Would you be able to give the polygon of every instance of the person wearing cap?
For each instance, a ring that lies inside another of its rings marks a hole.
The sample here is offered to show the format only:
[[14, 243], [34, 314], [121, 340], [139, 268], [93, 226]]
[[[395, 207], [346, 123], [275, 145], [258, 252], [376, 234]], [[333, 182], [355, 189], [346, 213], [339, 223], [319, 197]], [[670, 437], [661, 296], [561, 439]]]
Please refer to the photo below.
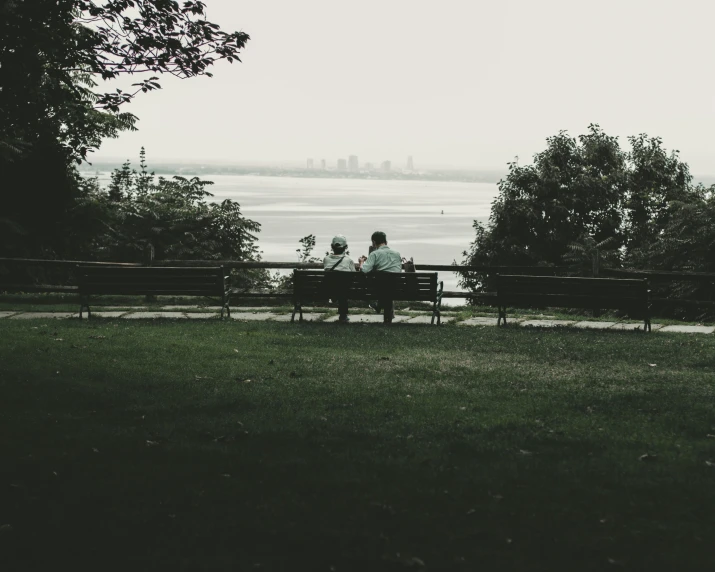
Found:
[[[400, 253], [388, 247], [387, 242], [386, 234], [380, 231], [376, 231], [371, 235], [372, 248], [368, 257], [363, 256], [359, 259], [360, 269], [364, 273], [377, 272], [402, 272], [402, 258]], [[378, 301], [378, 305], [374, 308], [379, 312], [382, 307], [384, 314], [384, 323], [391, 324], [394, 317], [394, 305], [392, 299], [384, 298]]]
[[[332, 271], [352, 272], [356, 271], [355, 263], [346, 253], [348, 246], [346, 237], [342, 235], [336, 235], [331, 242], [331, 248], [333, 253], [326, 256], [323, 261], [325, 272]], [[347, 297], [339, 297], [338, 302], [339, 323], [345, 323], [349, 322], [348, 313], [348, 301]]]

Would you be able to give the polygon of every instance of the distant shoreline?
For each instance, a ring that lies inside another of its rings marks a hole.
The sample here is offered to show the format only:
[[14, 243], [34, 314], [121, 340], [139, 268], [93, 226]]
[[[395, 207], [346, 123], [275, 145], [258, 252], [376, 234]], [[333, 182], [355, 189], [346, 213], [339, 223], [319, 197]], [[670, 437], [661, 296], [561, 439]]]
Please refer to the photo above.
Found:
[[[298, 168], [288, 168], [257, 166], [215, 165], [157, 163], [149, 165], [149, 170], [159, 175], [199, 176], [203, 177], [215, 175], [282, 177], [332, 179], [377, 180], [395, 180], [424, 181], [496, 183], [507, 174], [494, 171], [480, 171], [435, 169], [428, 171], [409, 172], [403, 171], [363, 171], [357, 172], [326, 170], [310, 170]], [[114, 170], [122, 167], [123, 162], [97, 162], [90, 164], [83, 164], [79, 169], [83, 174]], [[137, 169], [138, 165], [132, 162], [132, 168]]]

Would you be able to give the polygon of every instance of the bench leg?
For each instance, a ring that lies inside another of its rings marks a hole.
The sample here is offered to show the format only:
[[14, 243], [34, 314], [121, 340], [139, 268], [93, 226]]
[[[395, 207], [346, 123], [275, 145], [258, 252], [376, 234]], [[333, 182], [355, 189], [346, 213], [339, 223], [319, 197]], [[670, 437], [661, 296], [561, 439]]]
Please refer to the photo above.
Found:
[[444, 286], [443, 281], [440, 281], [438, 285], [438, 289], [436, 297], [433, 308], [433, 313], [431, 323], [434, 324], [435, 316], [437, 319], [437, 325], [441, 325], [441, 303], [443, 288]]
[[86, 309], [87, 313], [87, 319], [91, 319], [91, 313], [88, 302], [88, 296], [81, 296], [80, 299], [80, 303], [79, 318], [81, 321], [83, 313], [83, 310]]
[[226, 311], [226, 315], [230, 318], [230, 293], [225, 293], [222, 300], [222, 303], [221, 314], [220, 316], [223, 320], [224, 310]]
[[302, 306], [300, 302], [299, 301], [294, 303], [294, 307], [291, 319], [291, 322], [294, 322], [296, 313], [299, 313], [299, 321], [302, 322], [303, 320], [302, 310]]
[[507, 323], [506, 312], [506, 307], [498, 306], [498, 320], [497, 325], [499, 326], [502, 322], [502, 320], [504, 325], [508, 324]]

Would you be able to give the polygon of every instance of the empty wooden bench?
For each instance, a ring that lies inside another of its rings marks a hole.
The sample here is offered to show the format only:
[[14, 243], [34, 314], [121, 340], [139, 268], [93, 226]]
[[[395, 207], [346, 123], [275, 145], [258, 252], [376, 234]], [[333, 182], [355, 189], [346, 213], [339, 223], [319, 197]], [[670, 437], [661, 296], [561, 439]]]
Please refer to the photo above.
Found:
[[617, 309], [626, 312], [629, 316], [642, 318], [644, 322], [644, 331], [650, 331], [650, 291], [647, 279], [618, 279], [509, 275], [497, 275], [497, 301], [499, 312], [498, 325], [502, 322], [506, 324], [506, 307], [526, 308], [531, 307], [550, 307], [577, 308], [597, 310], [604, 309]]
[[80, 320], [84, 309], [86, 309], [88, 318], [92, 317], [88, 299], [92, 295], [162, 295], [185, 296], [201, 296], [221, 299], [221, 318], [225, 311], [230, 317], [230, 277], [222, 267], [106, 267], [77, 265], [77, 278], [80, 297]]
[[331, 299], [345, 298], [355, 301], [376, 301], [386, 297], [396, 301], [421, 301], [433, 303], [432, 324], [437, 320], [437, 325], [442, 321], [440, 312], [443, 287], [443, 282], [437, 280], [437, 272], [418, 272], [398, 273], [328, 272], [320, 270], [295, 270], [293, 274], [293, 284], [294, 306], [292, 322], [297, 312], [302, 322], [302, 303], [309, 301], [324, 301]]

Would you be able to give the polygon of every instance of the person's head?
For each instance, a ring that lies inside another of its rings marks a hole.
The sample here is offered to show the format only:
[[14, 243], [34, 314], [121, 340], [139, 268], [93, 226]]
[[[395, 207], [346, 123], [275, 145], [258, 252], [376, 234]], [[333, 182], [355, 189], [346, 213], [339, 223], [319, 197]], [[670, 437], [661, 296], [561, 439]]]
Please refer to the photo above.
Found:
[[377, 231], [372, 234], [371, 239], [374, 247], [379, 247], [379, 246], [387, 244], [387, 239], [385, 233], [381, 231]]
[[345, 252], [348, 246], [346, 237], [342, 235], [336, 235], [331, 242], [331, 247], [334, 254], [341, 254]]

